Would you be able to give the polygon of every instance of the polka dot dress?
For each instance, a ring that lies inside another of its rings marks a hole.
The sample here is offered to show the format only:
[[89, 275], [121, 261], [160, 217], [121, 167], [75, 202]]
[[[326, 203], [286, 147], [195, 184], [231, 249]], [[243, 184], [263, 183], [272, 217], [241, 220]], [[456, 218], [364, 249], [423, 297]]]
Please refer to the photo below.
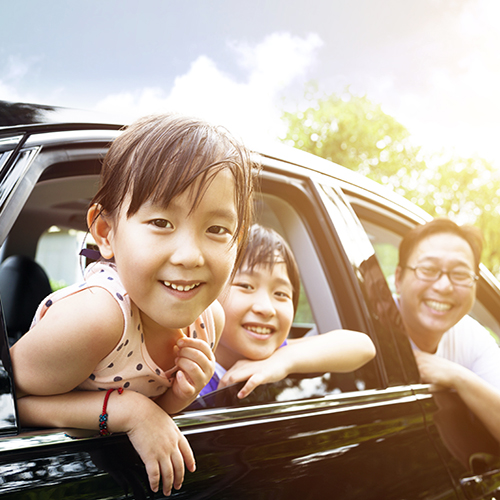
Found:
[[[155, 397], [164, 393], [172, 384], [177, 370], [175, 366], [165, 372], [153, 361], [147, 350], [142, 329], [139, 311], [128, 295], [119, 279], [114, 263], [99, 261], [86, 269], [84, 282], [62, 289], [47, 297], [39, 307], [35, 316], [32, 326], [36, 324], [54, 302], [84, 289], [96, 286], [106, 289], [115, 299], [123, 312], [125, 325], [123, 334], [118, 344], [112, 352], [100, 362], [88, 379], [79, 385], [79, 389], [86, 390], [99, 390], [106, 391], [111, 388], [117, 388], [121, 387], [139, 392], [149, 397]], [[188, 327], [188, 337], [205, 339], [213, 348], [215, 340], [215, 326], [211, 310], [207, 309], [194, 323]]]

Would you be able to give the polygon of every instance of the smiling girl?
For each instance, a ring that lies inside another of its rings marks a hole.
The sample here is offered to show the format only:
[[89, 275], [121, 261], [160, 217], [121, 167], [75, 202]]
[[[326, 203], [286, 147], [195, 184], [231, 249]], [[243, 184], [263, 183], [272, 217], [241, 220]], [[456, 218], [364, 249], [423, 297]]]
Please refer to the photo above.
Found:
[[247, 238], [252, 200], [251, 165], [246, 151], [225, 131], [200, 121], [183, 117], [162, 115], [144, 118], [129, 127], [111, 146], [103, 164], [99, 191], [92, 201], [87, 216], [89, 228], [99, 248], [101, 258], [86, 269], [83, 282], [59, 291], [45, 299], [38, 309], [32, 328], [11, 349], [21, 422], [25, 426], [71, 427], [100, 430], [101, 435], [125, 431], [145, 464], [152, 490], [157, 491], [162, 478], [164, 495], [170, 494], [172, 486], [180, 488], [184, 475], [184, 464], [193, 472], [195, 463], [190, 446], [169, 415], [180, 411], [189, 404], [212, 376], [214, 365], [213, 349], [217, 343], [224, 321], [222, 308], [216, 300], [240, 259]]

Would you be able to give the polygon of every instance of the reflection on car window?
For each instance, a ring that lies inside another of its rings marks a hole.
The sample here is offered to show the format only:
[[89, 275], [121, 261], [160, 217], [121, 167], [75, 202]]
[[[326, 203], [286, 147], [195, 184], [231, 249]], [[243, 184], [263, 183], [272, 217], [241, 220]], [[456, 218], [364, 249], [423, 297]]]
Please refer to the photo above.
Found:
[[398, 261], [398, 249], [402, 237], [395, 233], [373, 223], [360, 219], [363, 226], [373, 246], [378, 261], [392, 293], [396, 293], [394, 277]]

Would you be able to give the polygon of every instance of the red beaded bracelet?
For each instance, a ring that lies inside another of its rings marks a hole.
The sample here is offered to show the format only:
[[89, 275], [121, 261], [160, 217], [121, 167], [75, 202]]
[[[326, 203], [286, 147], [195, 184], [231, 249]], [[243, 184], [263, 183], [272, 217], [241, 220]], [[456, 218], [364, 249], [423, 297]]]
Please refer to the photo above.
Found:
[[[115, 389], [109, 389], [106, 393], [103, 405], [102, 413], [99, 417], [99, 434], [102, 436], [106, 436], [110, 434], [107, 428], [107, 423], [108, 417], [107, 410], [107, 406], [110, 395]], [[119, 394], [123, 394], [123, 388], [118, 388], [117, 390]]]

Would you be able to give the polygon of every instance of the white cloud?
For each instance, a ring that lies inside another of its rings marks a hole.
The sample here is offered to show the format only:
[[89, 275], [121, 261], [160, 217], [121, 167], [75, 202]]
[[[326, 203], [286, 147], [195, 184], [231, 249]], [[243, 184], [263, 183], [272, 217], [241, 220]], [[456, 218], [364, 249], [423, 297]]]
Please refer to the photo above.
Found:
[[318, 35], [310, 35], [306, 38], [294, 37], [286, 33], [269, 35], [260, 43], [254, 46], [237, 42], [230, 43], [238, 62], [247, 72], [247, 76], [243, 82], [239, 82], [230, 75], [221, 71], [211, 59], [206, 56], [200, 56], [192, 64], [188, 72], [176, 78], [170, 93], [158, 88], [149, 88], [133, 93], [113, 94], [100, 101], [95, 107], [97, 111], [110, 113], [123, 119], [129, 121], [145, 114], [173, 110], [201, 117], [226, 126], [236, 134], [244, 138], [255, 139], [276, 138], [281, 127], [279, 103], [280, 94], [288, 86], [300, 78], [306, 78], [307, 71], [315, 61], [315, 53], [322, 43]]
[[[458, 21], [450, 25], [437, 41], [448, 40], [445, 52], [439, 54], [447, 63], [426, 68], [415, 68], [415, 79], [422, 82], [422, 86], [409, 90], [398, 88], [394, 82], [386, 79], [379, 86], [378, 100], [384, 103], [384, 109], [409, 129], [416, 144], [421, 145], [429, 152], [444, 151], [462, 156], [478, 155], [500, 165], [497, 143], [500, 136], [500, 101], [498, 93], [500, 86], [500, 32], [495, 24], [500, 14], [500, 4], [495, 0], [479, 0], [465, 4]], [[440, 45], [434, 45], [435, 52], [439, 53]]]

